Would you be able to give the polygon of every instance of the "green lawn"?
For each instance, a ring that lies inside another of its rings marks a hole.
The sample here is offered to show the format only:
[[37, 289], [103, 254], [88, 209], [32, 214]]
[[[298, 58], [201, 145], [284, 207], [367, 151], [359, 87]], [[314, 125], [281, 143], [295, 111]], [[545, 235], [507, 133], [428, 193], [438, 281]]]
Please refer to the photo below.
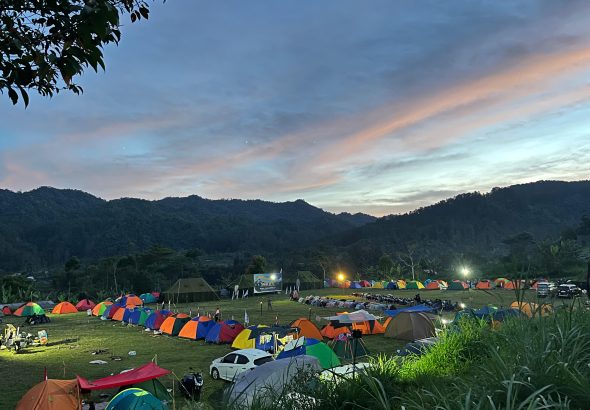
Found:
[[[77, 374], [90, 379], [103, 377], [147, 362], [155, 358], [160, 366], [172, 370], [179, 378], [191, 368], [202, 371], [205, 375], [204, 399], [213, 409], [218, 402], [227, 383], [213, 380], [207, 375], [210, 361], [232, 350], [226, 345], [209, 345], [201, 341], [192, 341], [164, 336], [155, 336], [139, 327], [122, 326], [119, 322], [103, 321], [82, 313], [70, 315], [51, 315], [51, 324], [25, 328], [32, 333], [44, 328], [48, 331], [50, 346], [30, 349], [18, 355], [4, 350], [0, 352], [0, 380], [4, 381], [0, 397], [0, 409], [13, 408], [22, 395], [32, 386], [42, 380], [45, 367], [50, 378], [64, 379], [73, 378]], [[312, 317], [329, 315], [341, 310], [312, 307], [289, 301], [286, 295], [272, 296], [274, 312], [267, 311], [266, 298], [249, 298], [245, 300], [199, 303], [200, 313], [213, 312], [218, 305], [225, 319], [233, 318], [243, 322], [245, 309], [249, 313], [251, 323], [273, 324], [277, 314], [281, 324], [286, 324], [299, 317]], [[471, 307], [478, 307], [489, 303], [506, 306], [516, 298], [514, 292], [501, 290], [485, 291], [421, 291], [422, 298], [440, 298], [463, 302]], [[404, 343], [378, 336], [367, 336], [364, 340], [371, 353], [392, 353]], [[353, 289], [324, 289], [301, 293], [303, 296], [310, 294], [328, 295], [339, 298], [350, 298]], [[370, 291], [384, 294], [392, 293], [401, 297], [411, 297], [419, 292], [415, 290], [393, 291], [375, 289]], [[178, 306], [179, 311], [196, 313], [197, 304]], [[24, 318], [4, 317], [4, 323], [23, 324]], [[88, 362], [97, 359], [108, 361], [108, 365], [92, 365]], [[161, 381], [171, 389], [173, 377], [166, 377]], [[108, 354], [94, 355], [90, 352], [99, 349], [108, 349]], [[525, 299], [534, 299], [534, 292], [527, 292]], [[110, 356], [120, 356], [122, 361], [111, 361]], [[138, 354], [132, 357], [127, 354], [134, 349]], [[63, 342], [68, 339], [77, 339], [77, 341]], [[260, 314], [260, 301], [264, 302]]]

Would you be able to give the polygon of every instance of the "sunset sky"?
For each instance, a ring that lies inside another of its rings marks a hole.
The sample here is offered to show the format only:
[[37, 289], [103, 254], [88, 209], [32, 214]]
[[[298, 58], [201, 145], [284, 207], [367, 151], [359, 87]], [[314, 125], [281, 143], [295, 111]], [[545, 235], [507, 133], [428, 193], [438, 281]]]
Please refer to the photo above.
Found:
[[0, 96], [0, 189], [29, 190], [42, 185], [80, 189], [107, 199], [132, 196], [150, 199], [196, 194], [208, 198], [236, 198], [281, 201], [301, 199], [330, 211], [364, 212], [376, 215], [404, 212], [464, 192], [545, 179], [576, 180], [590, 177], [590, 1], [390, 1], [206, 1], [155, 0], [149, 21], [131, 24], [125, 15], [122, 42], [105, 49], [107, 72], [88, 71], [79, 80], [85, 91], [80, 97], [63, 92], [51, 99], [33, 96], [29, 107], [13, 106], [5, 95]]

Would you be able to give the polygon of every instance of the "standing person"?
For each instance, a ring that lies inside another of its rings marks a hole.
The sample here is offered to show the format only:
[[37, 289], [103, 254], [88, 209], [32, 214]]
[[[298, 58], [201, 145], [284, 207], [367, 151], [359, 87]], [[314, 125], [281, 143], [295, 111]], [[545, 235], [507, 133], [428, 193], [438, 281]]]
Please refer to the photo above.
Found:
[[267, 310], [273, 311], [271, 298], [269, 297], [268, 296], [267, 303]]
[[215, 312], [214, 318], [215, 322], [219, 322], [221, 317], [221, 314], [220, 309], [218, 306]]

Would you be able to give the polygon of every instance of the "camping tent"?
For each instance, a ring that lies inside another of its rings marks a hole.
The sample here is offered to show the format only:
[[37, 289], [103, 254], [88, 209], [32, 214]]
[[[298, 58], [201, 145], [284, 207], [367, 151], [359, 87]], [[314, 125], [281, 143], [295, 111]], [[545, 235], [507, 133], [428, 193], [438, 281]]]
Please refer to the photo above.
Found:
[[446, 281], [442, 280], [435, 280], [440, 284], [438, 285], [442, 288], [440, 289], [446, 289], [448, 287], [448, 283]]
[[323, 286], [323, 280], [319, 278], [309, 271], [298, 271], [295, 273], [283, 272], [282, 277], [282, 282], [283, 288], [290, 287], [295, 287], [298, 279], [299, 280], [300, 290], [321, 289]]
[[475, 288], [477, 289], [484, 290], [489, 290], [493, 288], [492, 283], [491, 281], [487, 280], [480, 280], [477, 284]]
[[[419, 305], [411, 306], [408, 307], [395, 309], [393, 310], [385, 310], [384, 313], [390, 317], [394, 317], [403, 312], [416, 312], [433, 313], [434, 311], [433, 307], [423, 304]], [[386, 327], [385, 323], [384, 326]]]
[[331, 322], [325, 326], [321, 330], [321, 336], [331, 339], [337, 338], [336, 337], [341, 334], [350, 334], [351, 332], [350, 328], [346, 325], [341, 324], [337, 322]]
[[425, 287], [426, 290], [440, 290], [440, 286], [439, 282], [435, 281], [430, 281]]
[[126, 389], [115, 395], [108, 404], [105, 410], [114, 410], [137, 409], [162, 410], [166, 410], [167, 406], [163, 404], [160, 400], [147, 391], [136, 387], [132, 388]]
[[87, 311], [88, 309], [92, 309], [94, 308], [96, 304], [92, 301], [88, 299], [82, 299], [75, 306], [78, 311]]
[[419, 281], [410, 281], [406, 283], [406, 289], [424, 289], [424, 285]]
[[286, 359], [302, 355], [307, 355], [315, 357], [318, 359], [322, 368], [327, 369], [339, 366], [341, 363], [339, 359], [332, 349], [324, 343], [314, 338], [301, 337], [286, 344], [283, 350], [278, 355], [276, 359]]
[[57, 304], [53, 309], [51, 313], [54, 314], [63, 314], [78, 313], [78, 311], [74, 305], [69, 302], [65, 301]]
[[417, 340], [435, 336], [435, 330], [434, 323], [426, 313], [420, 312], [401, 312], [390, 320], [385, 330], [384, 336], [403, 340]]
[[206, 316], [198, 316], [187, 322], [183, 327], [179, 333], [178, 336], [182, 338], [193, 339], [193, 340], [204, 339], [207, 335], [207, 334], [215, 324], [216, 322], [212, 320]]
[[12, 312], [9, 306], [4, 306], [2, 309], [2, 313], [6, 316], [12, 315]]
[[[289, 359], [270, 361], [249, 371], [241, 373], [236, 377], [235, 382], [229, 389], [229, 401], [235, 406], [241, 408], [249, 408], [257, 396], [262, 400], [273, 400], [274, 397], [281, 397], [285, 386], [289, 386], [292, 382], [294, 378], [303, 373], [320, 372], [322, 368], [317, 358], [305, 355], [301, 355]], [[266, 406], [274, 407], [277, 403], [265, 402]], [[277, 394], [264, 394], [264, 391], [269, 389]]]
[[124, 320], [124, 316], [126, 312], [128, 309], [124, 307], [121, 307], [115, 311], [111, 318], [114, 321], [122, 321]]
[[76, 380], [62, 380], [48, 379], [37, 384], [26, 392], [16, 406], [16, 410], [81, 410], [82, 408], [78, 384]]
[[209, 343], [232, 343], [238, 335], [244, 328], [242, 324], [236, 321], [232, 320], [228, 320], [221, 322], [217, 322], [208, 332], [204, 340]]
[[385, 288], [390, 290], [397, 289], [399, 288], [397, 282], [395, 281], [390, 281], [385, 287]]
[[371, 321], [356, 322], [352, 324], [352, 330], [360, 330], [363, 335], [370, 335], [383, 334], [385, 330], [383, 326], [376, 320], [369, 320]]
[[140, 295], [140, 299], [144, 302], [142, 303], [155, 303], [159, 300], [151, 293], [145, 293]]
[[372, 287], [374, 288], [383, 289], [384, 287], [383, 282], [379, 281], [378, 281], [374, 283]]
[[320, 340], [322, 340], [322, 335], [318, 327], [309, 320], [305, 318], [299, 318], [291, 323], [290, 326], [292, 328], [297, 328], [298, 330], [295, 335], [297, 337], [301, 337], [303, 336]]
[[265, 325], [253, 325], [255, 326], [250, 326], [241, 331], [234, 340], [231, 347], [235, 349], [241, 349], [254, 348], [266, 351], [275, 351], [275, 344], [282, 345], [288, 342], [292, 337], [287, 335], [291, 334], [291, 328], [287, 327], [275, 326], [269, 327]]
[[449, 285], [447, 289], [448, 290], [466, 290], [468, 289], [468, 285], [464, 282], [459, 280], [453, 280]]
[[333, 340], [328, 342], [328, 344], [339, 358], [351, 360], [353, 356], [357, 358], [369, 355], [369, 352], [364, 343], [362, 339], [355, 339], [343, 334], [338, 336]]
[[13, 315], [18, 316], [22, 316], [45, 315], [45, 311], [37, 304], [33, 302], [29, 302], [23, 305], [13, 312]]
[[515, 309], [520, 311], [529, 317], [538, 316], [547, 316], [553, 313], [553, 309], [551, 305], [543, 304], [539, 305], [535, 303], [529, 302], [520, 302], [516, 301], [511, 303], [510, 308]]
[[509, 283], [510, 281], [509, 279], [501, 277], [494, 280], [494, 283], [499, 287], [504, 287], [506, 283]]
[[362, 280], [358, 283], [362, 286], [360, 287], [372, 287], [372, 283], [366, 280]]
[[400, 289], [405, 289], [406, 287], [406, 281], [404, 280], [398, 280], [396, 281], [397, 285], [397, 288]]
[[102, 316], [104, 312], [108, 307], [109, 306], [113, 304], [112, 302], [108, 301], [104, 301], [99, 303], [92, 309], [92, 314], [95, 316]]
[[134, 325], [145, 326], [145, 322], [152, 312], [152, 310], [148, 308], [134, 308], [131, 312], [126, 320], [126, 322]]
[[179, 314], [173, 315], [166, 318], [161, 325], [159, 330], [164, 334], [167, 334], [171, 336], [178, 336], [185, 324], [191, 320], [189, 316], [180, 312]]
[[351, 281], [350, 288], [353, 289], [358, 289], [362, 288], [361, 284], [357, 281], [353, 281], [352, 283]]
[[155, 330], [159, 330], [161, 326], [165, 319], [172, 315], [172, 312], [165, 310], [161, 310], [159, 311], [155, 311], [151, 313], [145, 321], [144, 326], [148, 329]]
[[130, 307], [139, 306], [143, 305], [143, 301], [137, 296], [133, 294], [128, 294], [123, 296], [122, 296], [116, 300], [116, 304], [123, 307]]
[[504, 289], [510, 290], [519, 289], [525, 289], [526, 282], [523, 280], [511, 280], [513, 281], [506, 282], [504, 285]]
[[197, 278], [192, 278], [178, 279], [164, 294], [166, 299], [177, 303], [181, 303], [203, 301], [218, 300], [219, 298], [217, 294], [205, 280], [204, 278], [199, 277]]

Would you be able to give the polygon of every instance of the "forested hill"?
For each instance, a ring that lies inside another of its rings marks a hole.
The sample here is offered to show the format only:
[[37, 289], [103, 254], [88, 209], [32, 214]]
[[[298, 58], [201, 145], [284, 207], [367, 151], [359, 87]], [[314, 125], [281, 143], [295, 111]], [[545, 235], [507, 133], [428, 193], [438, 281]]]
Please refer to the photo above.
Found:
[[424, 247], [428, 247], [432, 252], [440, 254], [452, 252], [471, 252], [479, 254], [489, 254], [501, 246], [506, 239], [527, 231], [537, 240], [559, 237], [564, 229], [574, 228], [580, 224], [583, 215], [590, 216], [590, 181], [565, 182], [555, 181], [541, 181], [539, 182], [494, 189], [488, 194], [472, 193], [464, 194], [412, 212], [404, 215], [390, 216], [382, 218], [373, 223], [349, 231], [335, 239], [335, 246], [379, 247], [381, 249], [401, 249], [412, 243]]
[[351, 214], [334, 215], [299, 200], [293, 202], [275, 203], [256, 200], [210, 200], [195, 196], [180, 198], [170, 198], [154, 201], [127, 198], [107, 201], [80, 191], [42, 187], [22, 194], [0, 189], [0, 270], [19, 270], [27, 266], [60, 265], [72, 255], [90, 259], [138, 252], [156, 244], [176, 249], [198, 248], [208, 252], [224, 252], [245, 251], [269, 254], [306, 246], [319, 238], [339, 233], [376, 219], [362, 214]]

